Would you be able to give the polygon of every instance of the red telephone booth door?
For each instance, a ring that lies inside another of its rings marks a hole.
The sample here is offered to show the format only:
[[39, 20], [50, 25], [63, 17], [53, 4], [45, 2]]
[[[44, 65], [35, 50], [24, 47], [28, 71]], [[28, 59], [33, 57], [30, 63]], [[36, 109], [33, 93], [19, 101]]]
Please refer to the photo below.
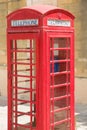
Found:
[[37, 111], [37, 104], [38, 104], [36, 99], [37, 97], [37, 79], [36, 75], [38, 67], [38, 63], [36, 63], [38, 56], [37, 57], [38, 51], [38, 35], [37, 33], [33, 35], [30, 33], [26, 34], [28, 33], [22, 34], [22, 32], [20, 36], [20, 34], [8, 34], [8, 70], [9, 74], [8, 94], [8, 102], [9, 100], [8, 107], [9, 112], [8, 117], [8, 124], [9, 130], [36, 130], [37, 124], [36, 125], [38, 115], [36, 111]]
[[66, 34], [68, 35], [61, 33], [63, 34], [59, 33], [61, 34], [54, 33], [50, 33], [49, 36], [49, 41], [47, 41], [51, 44], [49, 45], [50, 51], [50, 86], [50, 122], [51, 122], [50, 126], [50, 130], [74, 130], [74, 106], [73, 99], [74, 101], [74, 96], [73, 91], [74, 93], [73, 80], [74, 79], [73, 74], [74, 69], [73, 66], [73, 35], [68, 33]]

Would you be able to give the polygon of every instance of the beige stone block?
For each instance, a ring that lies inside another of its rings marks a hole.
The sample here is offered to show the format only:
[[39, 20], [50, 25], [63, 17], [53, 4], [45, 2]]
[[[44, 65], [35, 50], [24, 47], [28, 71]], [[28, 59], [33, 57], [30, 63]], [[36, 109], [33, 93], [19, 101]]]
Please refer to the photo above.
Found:
[[67, 3], [68, 4], [73, 2], [75, 0], [62, 0], [64, 1], [60, 0], [56, 0], [58, 1], [58, 4], [66, 4]]
[[53, 0], [55, 1], [51, 0], [50, 1], [48, 0], [35, 0], [31, 3], [35, 5], [36, 4], [44, 4], [53, 5], [57, 6], [57, 0]]
[[7, 10], [7, 3], [6, 2], [2, 3], [1, 1], [0, 6], [0, 10], [4, 10], [2, 11]]
[[0, 65], [6, 65], [7, 63], [7, 56], [5, 55], [0, 55]]
[[0, 0], [1, 4], [2, 3], [8, 2], [8, 0]]
[[23, 0], [19, 1], [13, 1], [12, 3], [12, 1], [8, 3], [8, 9], [9, 13], [16, 10], [21, 8], [25, 6], [26, 6], [26, 0]]
[[75, 81], [75, 99], [76, 103], [80, 103], [87, 104], [87, 79], [85, 78], [76, 78]]
[[5, 69], [1, 68], [3, 69], [0, 68], [0, 91], [2, 96], [7, 96], [7, 71], [5, 67]]
[[2, 35], [0, 34], [1, 39], [0, 40], [0, 50], [3, 49], [7, 50], [6, 49], [6, 41], [7, 43], [6, 39], [6, 35]]

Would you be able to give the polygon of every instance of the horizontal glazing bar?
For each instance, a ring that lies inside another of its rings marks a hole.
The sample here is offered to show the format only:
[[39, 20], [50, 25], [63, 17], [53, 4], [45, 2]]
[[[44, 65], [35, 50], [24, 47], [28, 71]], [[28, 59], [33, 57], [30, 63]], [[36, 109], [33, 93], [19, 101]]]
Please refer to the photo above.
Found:
[[[34, 48], [26, 47], [22, 48], [24, 47], [17, 47], [16, 49], [20, 49], [18, 50], [22, 49], [20, 50], [24, 49], [28, 50], [32, 50]], [[14, 49], [16, 48], [12, 48]]]
[[50, 63], [57, 63], [66, 62], [70, 62], [70, 59], [65, 59], [63, 60], [50, 60]]
[[62, 72], [50, 73], [51, 76], [54, 75], [52, 76], [64, 74], [69, 74], [71, 72], [69, 71], [60, 71]]
[[65, 110], [69, 110], [70, 108], [70, 106], [69, 106], [67, 107], [66, 107], [54, 110], [55, 111], [51, 111], [51, 113], [59, 112]]
[[[29, 92], [31, 91], [21, 91], [23, 92], [18, 92], [18, 94], [30, 93]], [[16, 88], [16, 90], [17, 90], [17, 89]]]
[[[24, 59], [25, 58], [21, 59], [22, 58], [16, 60], [19, 61], [28, 61], [32, 59], [28, 58]], [[32, 60], [34, 60], [33, 58]], [[15, 61], [15, 60], [14, 59], [14, 61]]]
[[32, 66], [37, 64], [35, 63], [33, 64], [21, 62], [13, 62], [10, 64], [21, 65], [29, 65]]
[[[17, 63], [18, 61], [26, 61], [27, 62], [31, 60], [30, 58], [25, 58], [27, 59], [23, 58], [19, 58], [21, 59], [17, 59]], [[15, 62], [15, 58], [14, 61], [12, 62]], [[32, 60], [34, 60], [33, 57]], [[26, 62], [24, 62], [24, 63], [25, 63]]]
[[50, 48], [50, 50], [70, 50], [70, 48]]
[[11, 76], [16, 77], [20, 77], [31, 78], [36, 78], [36, 76], [32, 76], [20, 75], [13, 75], [15, 74], [11, 75]]
[[32, 127], [29, 123], [29, 125], [24, 124], [26, 125], [20, 124], [16, 123], [18, 124], [14, 123], [12, 124], [18, 126], [25, 128], [32, 128]]
[[[22, 102], [17, 105], [22, 104], [29, 103], [36, 104], [36, 101], [31, 101], [18, 99], [13, 98], [12, 100], [14, 101], [18, 101], [17, 102], [19, 101]], [[15, 106], [15, 105], [14, 104], [14, 106]]]
[[70, 83], [66, 83], [62, 84], [54, 85], [49, 86], [54, 89], [55, 88], [57, 88], [70, 85]]
[[25, 49], [21, 50], [23, 49], [16, 49], [18, 50], [16, 50], [14, 49], [10, 51], [13, 52], [25, 52], [29, 53], [27, 52], [35, 53], [35, 50], [31, 50], [27, 49], [27, 50]]
[[[17, 70], [17, 72], [21, 72], [30, 71], [32, 69], [21, 69]], [[32, 70], [34, 70], [33, 68]], [[13, 72], [15, 72], [14, 70]]]
[[32, 111], [32, 115], [31, 112], [22, 112], [18, 111], [14, 111], [12, 112], [17, 113], [17, 116], [21, 116], [25, 115], [34, 116], [35, 118], [36, 114]]
[[28, 90], [28, 92], [35, 91], [37, 90], [35, 89], [28, 88], [20, 87], [12, 87], [15, 89], [24, 90]]
[[18, 83], [25, 82], [30, 82], [30, 80], [22, 80], [18, 81]]
[[53, 123], [51, 123], [51, 126], [54, 126], [59, 125], [65, 122], [68, 122], [72, 119], [69, 118], [67, 119], [66, 119]]
[[62, 96], [53, 98], [51, 98], [51, 101], [54, 101], [66, 98], [70, 97], [70, 93], [69, 95]]

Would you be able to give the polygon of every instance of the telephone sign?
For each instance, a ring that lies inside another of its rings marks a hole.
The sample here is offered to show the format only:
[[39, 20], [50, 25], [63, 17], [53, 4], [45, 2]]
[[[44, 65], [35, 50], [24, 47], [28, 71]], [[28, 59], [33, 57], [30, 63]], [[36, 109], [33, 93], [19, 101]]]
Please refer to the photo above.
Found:
[[61, 26], [70, 27], [71, 25], [70, 21], [60, 20], [56, 20], [50, 19], [47, 21], [47, 25], [50, 26]]
[[36, 26], [40, 23], [38, 23], [38, 19], [29, 19], [25, 20], [13, 20], [11, 21], [11, 25], [12, 27], [25, 26]]

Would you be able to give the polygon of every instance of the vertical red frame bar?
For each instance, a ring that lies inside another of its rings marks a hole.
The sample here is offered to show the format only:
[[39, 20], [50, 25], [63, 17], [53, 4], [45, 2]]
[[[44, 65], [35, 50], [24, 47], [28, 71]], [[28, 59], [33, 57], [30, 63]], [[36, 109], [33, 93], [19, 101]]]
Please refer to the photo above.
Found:
[[7, 71], [8, 71], [7, 76], [8, 86], [6, 87], [8, 87], [7, 91], [8, 95], [8, 130], [12, 130], [12, 101], [11, 103], [12, 99], [12, 89], [11, 85], [12, 87], [11, 74], [11, 60], [10, 62], [11, 57], [11, 53], [12, 41], [10, 41], [9, 36], [9, 34], [7, 34], [7, 66], [8, 64]]
[[33, 39], [30, 39], [30, 129], [32, 130], [32, 41], [31, 40]]
[[[17, 95], [18, 97], [17, 92], [17, 40], [14, 40], [14, 44], [15, 54], [15, 65], [14, 63], [15, 67], [15, 101], [14, 99], [15, 104], [15, 129], [14, 130], [18, 129], [17, 128]], [[12, 106], [12, 109], [13, 109], [14, 106]], [[12, 87], [13, 87], [13, 86], [12, 85]], [[13, 101], [12, 100], [12, 102], [13, 102]], [[14, 110], [12, 110], [12, 111], [13, 111]]]
[[74, 88], [74, 30], [73, 33], [71, 35], [71, 67], [70, 65], [71, 73], [71, 80], [70, 78], [71, 86], [71, 130], [75, 130], [75, 117], [74, 119], [75, 115], [75, 103], [74, 105], [75, 101]]
[[50, 54], [49, 50], [49, 46], [48, 42], [49, 43], [47, 39], [46, 41], [47, 37], [47, 34], [45, 30], [43, 29], [42, 28], [40, 35], [40, 46], [39, 50], [40, 54], [39, 52], [40, 58], [40, 69], [39, 73], [40, 77], [39, 84], [39, 129], [37, 130], [50, 130], [50, 123], [49, 125], [50, 119], [48, 118], [50, 114], [50, 103], [49, 98], [50, 100], [50, 94], [49, 92], [50, 88], [49, 90], [50, 83], [50, 79], [49, 75], [50, 71], [49, 62], [49, 55], [50, 57], [49, 52]]
[[36, 48], [36, 51], [35, 49], [36, 52], [35, 51], [36, 56], [36, 130], [39, 130], [39, 76], [40, 78], [39, 71], [39, 61], [40, 63], [39, 54], [39, 35], [41, 34], [37, 33], [36, 38], [36, 46], [35, 44]]
[[[66, 88], [66, 92], [67, 98], [66, 99], [67, 109], [68, 107], [67, 112], [67, 119], [70, 118], [69, 115], [69, 96], [68, 98], [69, 92], [69, 84], [68, 86], [69, 80], [69, 73], [67, 73], [66, 76], [66, 83], [67, 83]], [[67, 47], [66, 52], [66, 60], [68, 60], [69, 52], [68, 54], [69, 49], [70, 49], [70, 53], [71, 53], [71, 49], [70, 47], [68, 50], [68, 46], [70, 43], [70, 37], [67, 37], [66, 41], [65, 45], [66, 43], [66, 49]], [[68, 63], [69, 65], [69, 61], [67, 61], [66, 64], [66, 71], [69, 71], [68, 68], [69, 70], [68, 66], [69, 68]], [[67, 123], [69, 123], [68, 121]], [[70, 127], [70, 126], [69, 125], [69, 127]]]
[[[52, 98], [54, 98], [54, 62], [52, 62], [52, 68], [52, 72], [53, 74], [49, 76], [52, 76], [52, 88], [49, 89], [52, 89]], [[51, 114], [51, 109], [50, 112], [50, 116], [52, 114], [53, 118], [52, 116], [52, 123], [54, 123], [54, 100], [50, 101], [52, 102], [52, 110], [53, 112]], [[54, 48], [54, 39], [52, 38], [49, 39], [49, 45], [50, 43], [51, 45], [50, 40], [52, 40], [52, 48]], [[52, 61], [54, 60], [54, 52], [55, 51], [51, 50], [52, 56]], [[54, 124], [52, 127], [52, 130], [54, 130]], [[50, 71], [50, 73], [51, 73], [51, 72]], [[50, 86], [51, 86], [51, 85], [50, 84]], [[51, 100], [51, 97], [50, 98]]]
[[47, 98], [46, 100], [47, 96], [46, 88], [47, 86], [46, 87], [47, 79], [47, 69], [46, 71], [47, 67], [46, 69], [47, 65], [46, 67], [47, 63], [47, 59], [46, 58], [47, 54], [45, 53], [47, 53], [46, 48], [46, 40], [45, 42], [46, 35], [44, 31], [42, 30], [41, 29], [40, 39], [41, 37], [40, 44], [40, 49], [39, 47], [40, 51], [40, 78], [39, 93], [39, 99], [40, 97], [39, 101], [40, 99], [39, 106], [40, 106], [39, 115], [40, 113], [42, 114], [38, 117], [40, 117], [40, 121], [39, 124], [40, 122], [39, 129], [40, 130], [46, 130], [47, 128], [46, 127], [46, 123], [47, 119], [46, 116], [47, 118], [46, 113], [47, 112], [46, 109], [47, 105], [46, 102]]

